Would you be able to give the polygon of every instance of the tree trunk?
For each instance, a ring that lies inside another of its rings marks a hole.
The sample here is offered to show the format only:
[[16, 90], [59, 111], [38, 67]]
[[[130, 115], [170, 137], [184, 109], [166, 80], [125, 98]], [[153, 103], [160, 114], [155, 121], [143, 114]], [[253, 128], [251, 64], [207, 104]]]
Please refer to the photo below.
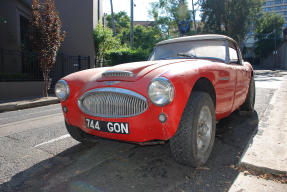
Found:
[[116, 34], [115, 22], [113, 10], [113, 4], [112, 0], [110, 0], [111, 11], [112, 19], [113, 35], [115, 36]]
[[48, 97], [48, 93], [49, 83], [49, 72], [46, 70], [43, 71], [44, 84], [43, 95], [44, 97]]
[[134, 23], [134, 10], [133, 12], [134, 8], [134, 4], [133, 0], [131, 0], [131, 17], [130, 15], [131, 20], [130, 27], [131, 27], [130, 36], [130, 43], [132, 50], [134, 47], [134, 25], [133, 27]]
[[96, 57], [96, 59], [97, 67], [101, 67], [99, 68], [103, 67], [103, 59], [104, 61], [103, 57]]
[[194, 5], [194, 1], [192, 0], [192, 8], [193, 16], [194, 30], [196, 31], [197, 30], [196, 26], [195, 13]]

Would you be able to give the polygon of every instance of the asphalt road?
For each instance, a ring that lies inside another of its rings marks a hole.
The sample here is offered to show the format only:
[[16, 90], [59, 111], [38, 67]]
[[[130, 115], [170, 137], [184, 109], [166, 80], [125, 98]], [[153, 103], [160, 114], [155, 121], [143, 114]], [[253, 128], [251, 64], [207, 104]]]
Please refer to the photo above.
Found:
[[264, 113], [274, 93], [280, 84], [282, 78], [280, 73], [272, 72], [258, 71], [256, 77], [256, 112], [253, 116], [240, 115], [236, 111], [228, 118], [221, 121], [217, 124], [217, 130], [214, 148], [210, 158], [206, 166], [196, 169], [180, 165], [173, 160], [169, 148], [169, 144], [142, 147], [138, 145], [105, 140], [98, 140], [89, 146], [78, 143], [69, 136], [65, 128], [61, 109], [59, 104], [11, 112], [0, 113], [0, 191], [38, 191], [70, 191], [75, 192], [86, 191], [90, 192], [115, 191], [217, 191], [226, 191], [239, 173], [232, 166], [237, 164], [241, 155], [251, 136], [257, 128], [259, 120], [264, 118]]

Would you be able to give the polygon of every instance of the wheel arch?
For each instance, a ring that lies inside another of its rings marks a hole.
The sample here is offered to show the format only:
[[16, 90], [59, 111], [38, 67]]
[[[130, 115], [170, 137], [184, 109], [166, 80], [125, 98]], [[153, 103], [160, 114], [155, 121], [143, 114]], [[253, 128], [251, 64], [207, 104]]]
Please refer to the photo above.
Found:
[[191, 91], [192, 92], [196, 91], [200, 91], [208, 93], [212, 99], [213, 103], [214, 103], [214, 107], [216, 107], [216, 94], [215, 89], [212, 83], [209, 79], [205, 77], [202, 77], [198, 79], [195, 83]]

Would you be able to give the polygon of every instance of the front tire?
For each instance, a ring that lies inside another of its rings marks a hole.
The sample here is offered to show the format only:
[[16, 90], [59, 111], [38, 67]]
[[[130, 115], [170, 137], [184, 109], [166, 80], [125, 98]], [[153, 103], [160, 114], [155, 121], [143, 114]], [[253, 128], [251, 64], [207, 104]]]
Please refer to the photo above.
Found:
[[215, 130], [216, 124], [214, 104], [209, 94], [203, 92], [199, 92], [195, 91], [191, 93], [191, 94], [183, 113], [178, 129], [176, 133], [170, 140], [170, 145], [171, 151], [176, 161], [182, 164], [194, 167], [198, 167], [206, 163], [209, 157], [213, 147], [215, 136]]

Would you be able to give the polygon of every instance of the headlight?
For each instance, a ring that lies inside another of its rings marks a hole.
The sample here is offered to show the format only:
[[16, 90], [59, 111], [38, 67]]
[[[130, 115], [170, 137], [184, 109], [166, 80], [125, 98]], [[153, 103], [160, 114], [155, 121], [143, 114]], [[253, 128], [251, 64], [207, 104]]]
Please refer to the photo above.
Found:
[[70, 92], [70, 89], [68, 83], [64, 80], [60, 80], [56, 83], [55, 88], [55, 93], [59, 100], [65, 101], [69, 96]]
[[159, 77], [152, 80], [148, 88], [148, 95], [150, 100], [156, 105], [160, 106], [164, 106], [168, 104], [173, 100], [174, 96], [174, 88], [171, 82], [167, 79], [163, 77]]

